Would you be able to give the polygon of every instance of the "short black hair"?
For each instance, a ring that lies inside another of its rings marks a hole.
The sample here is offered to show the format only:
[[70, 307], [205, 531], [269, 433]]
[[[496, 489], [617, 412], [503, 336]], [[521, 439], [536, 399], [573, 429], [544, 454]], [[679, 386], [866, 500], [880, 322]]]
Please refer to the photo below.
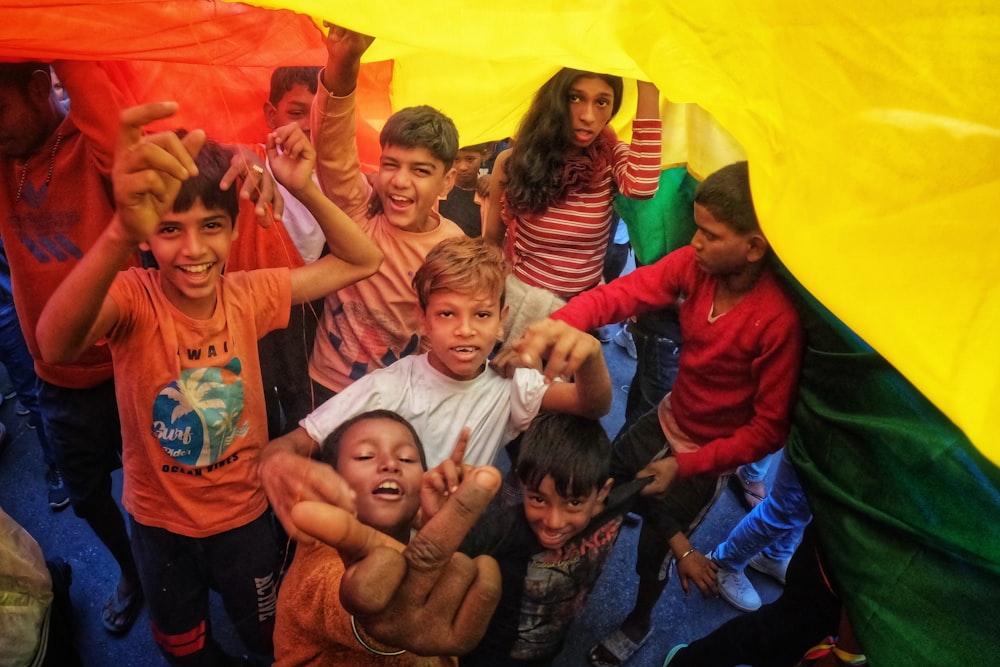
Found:
[[740, 234], [749, 234], [760, 230], [759, 222], [754, 209], [749, 182], [748, 161], [741, 161], [723, 167], [710, 175], [695, 188], [694, 202], [708, 209], [716, 219]]
[[[218, 209], [227, 213], [235, 226], [239, 211], [238, 189], [234, 186], [224, 191], [220, 189], [219, 183], [229, 168], [232, 155], [230, 151], [213, 140], [208, 139], [195, 160], [198, 170], [198, 174], [184, 181], [173, 205], [173, 210], [178, 213], [189, 211], [199, 200], [206, 209]], [[180, 129], [178, 136], [182, 137], [187, 133]]]
[[426, 472], [427, 464], [423, 444], [411, 423], [406, 419], [397, 413], [389, 410], [377, 409], [364, 412], [348, 419], [343, 422], [330, 433], [323, 442], [319, 457], [324, 462], [336, 468], [339, 455], [339, 449], [343, 436], [351, 427], [360, 422], [368, 420], [385, 419], [395, 421], [407, 427], [411, 434], [418, 451], [422, 467]]
[[526, 489], [538, 489], [542, 481], [547, 475], [552, 477], [556, 490], [561, 496], [569, 498], [586, 496], [601, 489], [610, 477], [611, 445], [608, 436], [599, 421], [562, 413], [541, 413], [533, 420], [523, 435], [517, 457], [516, 470], [517, 477]]
[[314, 95], [317, 91], [319, 70], [322, 69], [318, 66], [299, 66], [293, 67], [277, 67], [272, 73], [270, 83], [269, 102], [275, 106], [280, 102], [281, 98], [297, 84], [305, 85]]

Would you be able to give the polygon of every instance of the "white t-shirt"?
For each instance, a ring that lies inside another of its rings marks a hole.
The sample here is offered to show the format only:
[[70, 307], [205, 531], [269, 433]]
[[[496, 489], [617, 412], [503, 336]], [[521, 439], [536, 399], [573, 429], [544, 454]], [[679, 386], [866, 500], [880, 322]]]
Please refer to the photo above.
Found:
[[542, 374], [532, 369], [518, 369], [512, 379], [502, 377], [489, 367], [473, 380], [461, 381], [450, 378], [431, 367], [426, 354], [405, 357], [384, 368], [369, 373], [320, 406], [299, 423], [320, 445], [334, 429], [349, 418], [370, 410], [384, 409], [393, 411], [410, 421], [423, 443], [428, 467], [432, 468], [450, 456], [461, 431], [466, 426], [472, 429], [464, 461], [475, 466], [491, 464], [500, 448], [526, 429], [539, 410], [547, 387]]
[[[284, 212], [282, 216], [282, 223], [300, 254], [306, 264], [310, 264], [316, 261], [321, 255], [326, 241], [325, 234], [308, 208], [303, 204], [283, 186], [275, 180], [278, 189], [284, 201]], [[314, 170], [312, 179], [318, 186], [318, 178]], [[270, 171], [270, 162], [267, 167]]]

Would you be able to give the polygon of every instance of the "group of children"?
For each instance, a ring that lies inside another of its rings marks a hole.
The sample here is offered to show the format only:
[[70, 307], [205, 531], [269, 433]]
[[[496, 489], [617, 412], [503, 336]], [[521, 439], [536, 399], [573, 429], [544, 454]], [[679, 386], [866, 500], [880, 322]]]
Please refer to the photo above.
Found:
[[[499, 563], [497, 605], [485, 631], [454, 638], [459, 665], [548, 665], [554, 659], [615, 544], [625, 513], [635, 508], [644, 518], [637, 566], [641, 581], [634, 610], [615, 634], [593, 648], [593, 665], [622, 665], [649, 635], [652, 606], [666, 585], [663, 563], [673, 555], [684, 587], [715, 590], [715, 566], [686, 539], [730, 470], [780, 448], [787, 432], [802, 342], [797, 316], [768, 269], [769, 248], [754, 215], [746, 163], [726, 167], [702, 182], [695, 199], [696, 234], [690, 246], [601, 287], [559, 293], [574, 297], [566, 306], [528, 326], [499, 364], [489, 360], [504, 337], [509, 264], [491, 238], [473, 238], [437, 211], [455, 183], [458, 134], [450, 119], [431, 107], [401, 109], [384, 124], [378, 172], [369, 180], [361, 172], [354, 137], [354, 93], [361, 58], [372, 38], [332, 26], [328, 54], [306, 116], [302, 100], [290, 102], [300, 121], [271, 126], [264, 165], [243, 161], [199, 132], [144, 134], [143, 127], [176, 111], [168, 102], [123, 111], [111, 172], [114, 199], [69, 272], [52, 285], [30, 326], [41, 367], [72, 367], [82, 356], [110, 353], [123, 442], [124, 492], [136, 576], [148, 601], [153, 637], [171, 664], [220, 664], [228, 659], [210, 635], [209, 590], [216, 589], [248, 649], [279, 664], [455, 664], [452, 650], [430, 659], [382, 641], [342, 604], [338, 589], [350, 566], [333, 546], [311, 540], [296, 522], [295, 505], [312, 499], [340, 506], [402, 545], [441, 510], [476, 466], [492, 466], [503, 446], [521, 436], [511, 451], [517, 511], [497, 501], [459, 546], [468, 557], [491, 556]], [[674, 391], [611, 444], [597, 420], [610, 408], [611, 386], [600, 343], [588, 331], [676, 302], [685, 341]], [[325, 250], [293, 267], [223, 272], [237, 236], [238, 192], [223, 185], [234, 166], [255, 187], [267, 170], [319, 227]], [[292, 305], [324, 300], [309, 364], [314, 408], [297, 427], [269, 442], [258, 338], [287, 325]], [[609, 99], [598, 75], [569, 71], [570, 105], [585, 99], [597, 109], [620, 102], [620, 86]], [[269, 507], [292, 539], [302, 538], [283, 580], [280, 544]], [[584, 153], [610, 120], [610, 107], [595, 131], [577, 129], [573, 141]], [[617, 161], [610, 143], [591, 158], [609, 172]], [[493, 189], [495, 207], [508, 206], [507, 181]], [[157, 268], [134, 266], [140, 250], [150, 253]], [[518, 226], [543, 225], [545, 216], [520, 216]], [[612, 192], [603, 178], [587, 184]], [[139, 594], [136, 582], [117, 597]], [[282, 99], [268, 102], [277, 119]]]

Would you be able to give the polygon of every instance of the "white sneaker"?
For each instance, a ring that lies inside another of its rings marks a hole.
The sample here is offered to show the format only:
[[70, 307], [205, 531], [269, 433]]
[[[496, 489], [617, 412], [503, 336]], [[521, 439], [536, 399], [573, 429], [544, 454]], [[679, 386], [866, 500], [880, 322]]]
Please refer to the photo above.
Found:
[[791, 559], [780, 560], [776, 560], [759, 553], [749, 560], [748, 565], [756, 571], [766, 575], [785, 585], [787, 569]]
[[720, 596], [736, 608], [745, 612], [751, 612], [760, 608], [761, 602], [759, 595], [743, 571], [728, 570], [720, 568], [717, 573], [717, 579]]

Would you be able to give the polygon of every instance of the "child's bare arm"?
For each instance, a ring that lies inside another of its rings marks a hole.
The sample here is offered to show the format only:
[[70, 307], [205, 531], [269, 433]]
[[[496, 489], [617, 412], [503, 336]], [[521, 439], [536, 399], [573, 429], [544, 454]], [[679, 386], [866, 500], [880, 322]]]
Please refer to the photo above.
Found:
[[293, 123], [277, 129], [268, 136], [267, 150], [272, 173], [312, 214], [325, 234], [330, 253], [311, 264], [291, 270], [292, 303], [298, 303], [314, 300], [371, 275], [377, 271], [382, 259], [382, 253], [354, 221], [322, 193], [312, 178], [316, 157], [315, 148], [297, 124]]
[[637, 105], [636, 118], [645, 119], [653, 118], [660, 118], [659, 107], [659, 91], [655, 84], [645, 81], [637, 81]]
[[325, 23], [329, 28], [327, 40], [328, 61], [322, 73], [323, 84], [331, 94], [342, 97], [351, 93], [356, 88], [360, 67], [361, 57], [374, 40], [374, 37], [355, 32], [333, 24]]
[[[604, 416], [610, 408], [612, 395], [610, 378], [599, 341], [594, 337], [558, 320], [544, 319], [529, 325], [521, 339], [514, 344], [514, 348], [521, 356], [523, 364], [530, 366], [538, 363], [539, 359], [545, 359], [544, 372], [547, 381], [552, 383], [542, 399], [541, 409], [552, 411], [564, 412], [594, 419]], [[557, 379], [572, 380], [572, 382], [552, 382]]]
[[96, 242], [52, 295], [38, 321], [37, 338], [42, 357], [51, 363], [71, 363], [111, 328], [118, 316], [117, 306], [107, 295], [115, 276], [140, 244], [154, 232], [163, 214], [171, 208], [183, 180], [198, 172], [194, 160], [205, 140], [204, 132], [194, 131], [180, 140], [173, 131], [143, 136], [142, 128], [145, 124], [171, 116], [176, 110], [175, 103], [154, 103], [131, 108], [122, 112], [118, 144], [115, 153], [112, 175], [117, 212]]

